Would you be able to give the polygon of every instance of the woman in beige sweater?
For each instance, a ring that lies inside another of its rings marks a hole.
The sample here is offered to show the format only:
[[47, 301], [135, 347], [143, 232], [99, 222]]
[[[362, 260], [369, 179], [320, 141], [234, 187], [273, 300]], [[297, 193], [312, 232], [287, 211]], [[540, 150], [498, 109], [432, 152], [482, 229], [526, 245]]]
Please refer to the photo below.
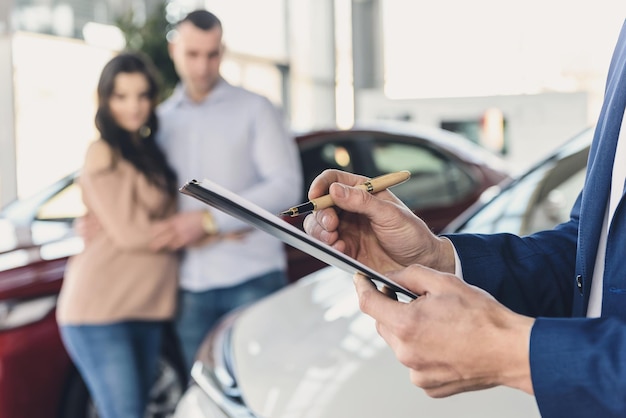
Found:
[[147, 59], [135, 53], [123, 53], [113, 58], [103, 69], [98, 87], [99, 105], [95, 122], [101, 136], [88, 149], [79, 182], [88, 214], [96, 218], [100, 226], [98, 231], [86, 244], [83, 252], [69, 261], [59, 299], [57, 317], [64, 343], [90, 391], [101, 418], [143, 418], [149, 390], [155, 376], [164, 322], [173, 317], [177, 285], [177, 259], [175, 253], [150, 251], [153, 224], [175, 213], [177, 186], [175, 175], [154, 140], [157, 127], [155, 112], [158, 90], [154, 69]]

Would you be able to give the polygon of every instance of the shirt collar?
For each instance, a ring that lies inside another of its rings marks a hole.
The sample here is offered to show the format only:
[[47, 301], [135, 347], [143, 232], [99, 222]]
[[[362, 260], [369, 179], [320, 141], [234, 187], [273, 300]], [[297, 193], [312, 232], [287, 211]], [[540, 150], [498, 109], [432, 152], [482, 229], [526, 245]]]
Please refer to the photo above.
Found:
[[183, 103], [197, 105], [202, 105], [220, 100], [226, 96], [226, 92], [231, 86], [225, 79], [220, 76], [213, 88], [205, 98], [205, 99], [198, 103], [191, 100], [187, 94], [185, 89], [185, 85], [181, 82], [178, 83], [171, 96], [171, 100], [175, 106], [181, 106]]

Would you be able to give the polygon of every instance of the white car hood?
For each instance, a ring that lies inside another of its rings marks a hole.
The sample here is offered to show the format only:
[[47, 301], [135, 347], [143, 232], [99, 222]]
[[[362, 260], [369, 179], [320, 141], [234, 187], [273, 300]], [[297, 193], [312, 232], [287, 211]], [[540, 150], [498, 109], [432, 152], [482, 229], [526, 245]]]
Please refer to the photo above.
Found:
[[431, 399], [420, 389], [410, 383], [408, 370], [395, 359], [392, 352], [377, 333], [372, 319], [360, 313], [351, 277], [335, 268], [326, 268], [312, 275], [245, 310], [235, 323], [232, 342], [236, 376], [244, 401], [258, 416], [275, 418], [416, 417], [488, 417], [529, 418], [540, 416], [534, 397], [519, 391], [502, 387], [458, 395], [443, 399]]

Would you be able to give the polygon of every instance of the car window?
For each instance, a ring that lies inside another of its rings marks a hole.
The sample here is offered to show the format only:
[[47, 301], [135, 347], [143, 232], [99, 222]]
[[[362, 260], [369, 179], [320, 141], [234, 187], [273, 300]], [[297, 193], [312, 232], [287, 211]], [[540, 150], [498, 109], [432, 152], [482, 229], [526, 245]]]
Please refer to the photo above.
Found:
[[351, 172], [355, 172], [354, 161], [355, 161], [356, 145], [349, 141], [341, 140], [334, 140], [333, 142], [321, 143], [301, 150], [301, 157], [304, 180], [305, 192], [307, 192], [311, 183], [320, 173], [326, 169], [337, 169]]
[[550, 160], [539, 166], [498, 195], [467, 220], [456, 232], [487, 233], [497, 233], [506, 232], [522, 235], [526, 235], [542, 230], [550, 229], [558, 224], [568, 220], [570, 211], [583, 185], [586, 172], [586, 164], [589, 148], [587, 147], [576, 153], [557, 160]]
[[65, 221], [72, 220], [84, 214], [86, 210], [82, 201], [80, 189], [76, 183], [72, 183], [61, 190], [41, 205], [37, 212], [36, 219], [44, 221]]
[[586, 153], [584, 158], [579, 158], [572, 162], [579, 163], [574, 167], [568, 167], [568, 161], [561, 161], [550, 173], [550, 174], [543, 182], [546, 187], [538, 193], [537, 199], [531, 202], [526, 212], [526, 218], [522, 225], [521, 234], [528, 234], [542, 230], [550, 229], [559, 224], [568, 221], [571, 209], [583, 186], [586, 173]]
[[474, 182], [471, 176], [461, 168], [459, 164], [434, 151], [419, 144], [414, 144], [386, 140], [375, 142], [372, 152], [373, 165], [380, 174], [408, 169], [411, 173], [411, 177], [408, 181], [393, 188], [393, 192], [408, 206], [419, 210], [430, 207], [447, 205], [456, 202], [472, 191]]

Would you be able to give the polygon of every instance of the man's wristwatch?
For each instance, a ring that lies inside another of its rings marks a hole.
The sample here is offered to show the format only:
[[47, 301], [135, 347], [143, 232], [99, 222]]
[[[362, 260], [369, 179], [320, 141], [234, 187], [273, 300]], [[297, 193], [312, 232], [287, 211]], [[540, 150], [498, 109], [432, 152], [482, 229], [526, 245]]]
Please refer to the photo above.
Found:
[[202, 226], [205, 232], [209, 235], [216, 235], [218, 232], [218, 228], [216, 223], [212, 215], [209, 211], [203, 211], [202, 216]]

